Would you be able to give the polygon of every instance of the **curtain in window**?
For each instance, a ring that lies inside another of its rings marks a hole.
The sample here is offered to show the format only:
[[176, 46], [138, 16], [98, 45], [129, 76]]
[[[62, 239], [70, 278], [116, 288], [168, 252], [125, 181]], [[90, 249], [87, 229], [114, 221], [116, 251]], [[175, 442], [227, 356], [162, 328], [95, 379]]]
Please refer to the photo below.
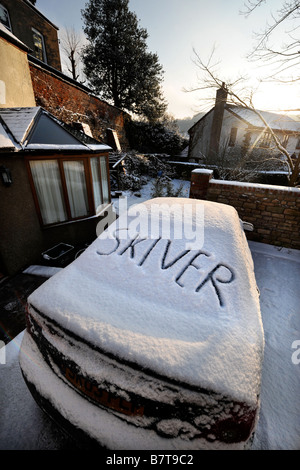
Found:
[[91, 163], [91, 167], [93, 186], [94, 202], [96, 215], [99, 210], [100, 210], [103, 203], [102, 195], [101, 190], [101, 181], [100, 172], [99, 159], [98, 157], [94, 157], [90, 159]]
[[82, 161], [64, 161], [63, 164], [67, 188], [68, 196], [71, 212], [71, 217], [74, 218], [82, 217], [88, 215], [89, 210], [86, 184], [85, 177], [84, 165]]
[[58, 164], [56, 160], [48, 160], [44, 161], [31, 161], [30, 164], [31, 171], [38, 199], [41, 213], [44, 224], [48, 224], [60, 222], [67, 220], [67, 216], [63, 198], [63, 196], [60, 175]]
[[102, 180], [102, 184], [103, 202], [104, 204], [108, 204], [110, 199], [109, 192], [108, 177], [107, 173], [106, 158], [104, 157], [100, 157], [101, 174]]

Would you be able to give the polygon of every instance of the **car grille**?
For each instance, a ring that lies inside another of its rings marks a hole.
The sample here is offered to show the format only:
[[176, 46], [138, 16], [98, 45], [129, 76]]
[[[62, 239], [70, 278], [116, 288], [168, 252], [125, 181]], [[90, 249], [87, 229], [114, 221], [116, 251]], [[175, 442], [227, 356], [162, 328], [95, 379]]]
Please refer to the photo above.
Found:
[[74, 390], [95, 405], [102, 408], [135, 426], [153, 430], [160, 435], [171, 438], [178, 437], [189, 440], [204, 438], [211, 442], [216, 440], [226, 443], [246, 441], [250, 436], [255, 423], [256, 410], [244, 403], [240, 403], [211, 391], [190, 387], [138, 368], [137, 364], [129, 364], [109, 355], [63, 328], [30, 304], [27, 315], [27, 328], [49, 366], [58, 377]]

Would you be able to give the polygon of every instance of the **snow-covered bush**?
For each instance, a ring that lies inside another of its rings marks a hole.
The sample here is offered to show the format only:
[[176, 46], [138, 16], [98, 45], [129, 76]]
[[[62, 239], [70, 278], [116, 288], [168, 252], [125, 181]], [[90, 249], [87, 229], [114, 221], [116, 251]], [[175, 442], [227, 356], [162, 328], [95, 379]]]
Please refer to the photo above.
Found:
[[182, 196], [183, 188], [183, 184], [182, 184], [177, 188], [175, 188], [169, 178], [163, 177], [158, 177], [153, 181], [152, 186], [151, 198], [162, 197], [178, 197]]
[[[111, 172], [111, 187], [113, 190], [117, 189], [126, 190], [139, 191], [143, 185], [147, 183], [150, 178], [162, 177], [171, 179], [175, 177], [175, 172], [172, 166], [160, 158], [156, 155], [145, 155], [134, 152], [128, 152], [120, 163], [116, 169], [118, 172], [118, 177], [115, 172]], [[122, 158], [119, 154], [119, 160]], [[119, 183], [119, 189], [117, 187]]]

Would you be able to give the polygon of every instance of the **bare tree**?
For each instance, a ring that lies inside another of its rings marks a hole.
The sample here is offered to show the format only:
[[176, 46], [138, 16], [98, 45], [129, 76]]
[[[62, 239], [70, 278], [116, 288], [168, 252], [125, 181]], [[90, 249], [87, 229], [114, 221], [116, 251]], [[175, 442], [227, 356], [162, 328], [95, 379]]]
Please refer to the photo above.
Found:
[[195, 57], [194, 62], [196, 66], [202, 73], [202, 77], [198, 77], [199, 82], [199, 86], [185, 90], [190, 92], [195, 91], [213, 89], [218, 89], [226, 86], [226, 90], [228, 95], [228, 102], [252, 110], [259, 118], [264, 126], [265, 130], [271, 134], [274, 144], [276, 148], [282, 156], [284, 161], [287, 165], [289, 173], [288, 178], [290, 186], [295, 186], [297, 183], [299, 175], [300, 159], [300, 153], [297, 158], [293, 158], [282, 144], [274, 131], [269, 125], [260, 111], [255, 108], [253, 104], [253, 89], [245, 87], [246, 77], [241, 76], [232, 81], [227, 81], [225, 86], [225, 80], [219, 77], [216, 68], [219, 64], [213, 61], [214, 49], [212, 52], [207, 61], [204, 63], [199, 54], [194, 50]]
[[[299, 18], [300, 20], [300, 1], [296, 0], [282, 0], [282, 5], [275, 13], [271, 13], [271, 17], [267, 23], [263, 31], [255, 34], [255, 44], [253, 49], [249, 55], [249, 59], [258, 60], [267, 65], [272, 67], [272, 73], [268, 77], [284, 83], [292, 83], [300, 79], [299, 71], [300, 59]], [[245, 4], [245, 11], [241, 12], [246, 16], [249, 16], [264, 3], [268, 0], [247, 0]], [[280, 41], [283, 37], [285, 42], [278, 43], [278, 38], [274, 37], [280, 32]]]
[[81, 37], [79, 33], [72, 27], [70, 28], [65, 28], [62, 35], [61, 42], [61, 48], [66, 57], [68, 61], [67, 68], [71, 75], [73, 79], [77, 81], [80, 76], [80, 58], [81, 50], [83, 46], [82, 42], [83, 42]]

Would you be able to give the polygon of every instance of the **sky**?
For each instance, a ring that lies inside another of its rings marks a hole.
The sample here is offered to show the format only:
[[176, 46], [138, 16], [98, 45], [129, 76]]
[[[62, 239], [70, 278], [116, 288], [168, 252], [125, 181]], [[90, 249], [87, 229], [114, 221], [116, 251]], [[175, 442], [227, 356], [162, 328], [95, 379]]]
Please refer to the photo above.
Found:
[[[163, 93], [168, 103], [168, 113], [178, 119], [190, 117], [201, 111], [208, 111], [213, 105], [215, 90], [188, 91], [201, 85], [202, 73], [196, 65], [194, 50], [205, 63], [215, 48], [213, 56], [217, 74], [225, 82], [242, 75], [249, 77], [250, 86], [255, 89], [253, 103], [260, 110], [278, 110], [299, 108], [299, 86], [286, 86], [267, 83], [258, 83], [261, 78], [266, 75], [266, 69], [246, 59], [254, 46], [255, 34], [263, 30], [267, 22], [271, 20], [271, 12], [275, 14], [282, 4], [284, 0], [268, 0], [248, 17], [240, 13], [245, 9], [243, 0], [129, 0], [130, 10], [136, 13], [140, 26], [146, 29], [149, 36], [147, 40], [148, 50], [157, 54], [164, 71]], [[37, 0], [36, 7], [59, 28], [59, 37], [65, 28], [74, 27], [75, 31], [82, 32], [83, 24], [81, 11], [86, 5], [86, 0]], [[278, 31], [278, 40], [283, 43], [283, 31]]]

